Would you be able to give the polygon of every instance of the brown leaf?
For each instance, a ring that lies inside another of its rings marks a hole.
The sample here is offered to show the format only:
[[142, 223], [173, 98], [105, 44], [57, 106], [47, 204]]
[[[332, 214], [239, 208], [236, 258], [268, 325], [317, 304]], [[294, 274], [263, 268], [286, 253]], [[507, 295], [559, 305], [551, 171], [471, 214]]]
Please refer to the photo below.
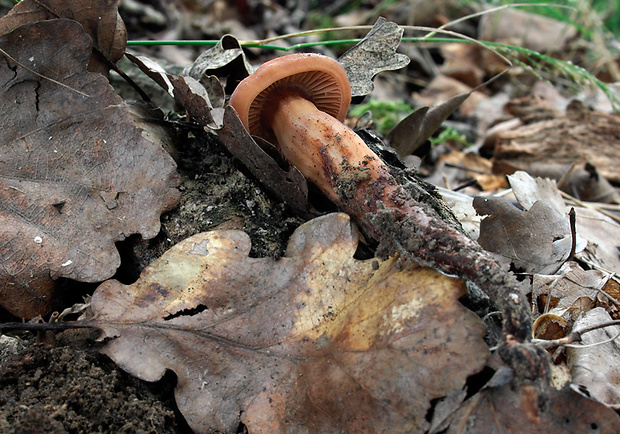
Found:
[[117, 10], [118, 0], [22, 0], [5, 16], [0, 19], [0, 34], [7, 34], [22, 25], [39, 21], [61, 18], [71, 19], [80, 23], [84, 30], [91, 38], [93, 42], [93, 47], [97, 49], [89, 60], [87, 69], [92, 72], [106, 73], [111, 68], [107, 60], [115, 63], [124, 55], [127, 39], [125, 26]]
[[590, 309], [597, 304], [599, 292], [608, 278], [603, 272], [596, 270], [583, 271], [575, 262], [569, 261], [562, 266], [554, 276], [537, 275], [533, 276], [533, 287], [532, 294], [541, 309], [548, 305], [552, 309], [548, 312], [561, 316], [572, 324], [574, 320], [580, 317], [585, 313], [583, 307]]
[[381, 17], [377, 21], [369, 33], [356, 45], [341, 56], [338, 60], [346, 71], [351, 84], [351, 93], [352, 97], [368, 95], [372, 91], [373, 87], [372, 78], [381, 71], [401, 69], [409, 64], [410, 60], [406, 55], [395, 53], [401, 41], [403, 30], [397, 24], [387, 21]]
[[443, 58], [443, 63], [439, 68], [440, 74], [456, 80], [472, 88], [477, 87], [481, 85], [486, 74], [481, 54], [483, 48], [475, 44], [452, 43], [440, 44], [439, 49]]
[[576, 214], [576, 225], [578, 234], [589, 242], [585, 251], [578, 255], [606, 269], [617, 273], [620, 272], [620, 224], [609, 217], [593, 209], [579, 207], [575, 208]]
[[596, 167], [586, 162], [583, 169], [576, 168], [567, 176], [562, 184], [562, 190], [582, 201], [615, 204], [620, 204], [620, 194], [607, 179], [600, 175]]
[[[617, 325], [598, 329], [583, 334], [581, 343], [585, 347], [573, 346], [566, 348], [569, 365], [574, 383], [588, 390], [592, 397], [616, 409], [620, 409], [620, 345], [616, 339], [620, 329]], [[573, 330], [578, 330], [612, 321], [609, 314], [600, 306], [584, 314], [585, 315], [576, 321]]]
[[489, 251], [498, 253], [512, 261], [516, 267], [532, 273], [551, 274], [559, 268], [570, 252], [570, 227], [568, 221], [552, 207], [548, 204], [541, 201], [535, 202], [528, 211], [522, 211], [503, 198], [493, 198], [475, 197], [473, 203], [474, 207], [479, 214], [488, 216], [481, 221], [479, 242], [482, 247]]
[[177, 245], [144, 270], [139, 281], [130, 287], [111, 280], [99, 286], [91, 300], [96, 322], [110, 340], [104, 350], [120, 367], [145, 380], [156, 381], [170, 368], [178, 375], [177, 404], [193, 429], [198, 432], [234, 431], [241, 421], [252, 432], [419, 432], [429, 425], [424, 416], [432, 400], [462, 387], [467, 376], [480, 370], [488, 357], [480, 321], [456, 301], [465, 292], [462, 283], [432, 270], [399, 263], [396, 259], [359, 261], [353, 258], [357, 243], [357, 233], [346, 214], [338, 213], [317, 218], [298, 228], [292, 236], [285, 256], [279, 260], [248, 257], [250, 242], [247, 235], [239, 231], [215, 231], [196, 235]]
[[419, 108], [393, 128], [388, 135], [388, 139], [390, 143], [398, 152], [402, 156], [410, 155], [420, 146], [426, 142], [441, 126], [446, 119], [456, 111], [471, 94], [474, 90], [459, 94], [451, 97], [445, 101], [433, 107], [421, 107]]
[[562, 51], [570, 40], [575, 37], [577, 32], [575, 27], [561, 20], [557, 20], [529, 12], [513, 9], [505, 9], [483, 14], [480, 21], [479, 40], [496, 41], [514, 44], [542, 53], [557, 50]]
[[150, 239], [160, 231], [159, 215], [178, 203], [178, 178], [173, 160], [159, 145], [144, 138], [140, 129], [136, 128], [126, 107], [101, 74], [86, 72], [86, 65], [92, 49], [90, 39], [76, 21], [61, 19], [28, 24], [0, 38], [0, 47], [20, 63], [41, 75], [35, 75], [2, 56], [0, 60], [0, 80], [2, 87], [0, 146], [0, 298], [4, 307], [18, 316], [29, 317], [44, 313], [50, 305], [54, 279], [62, 277], [91, 282], [103, 281], [113, 275], [120, 262], [114, 243], [134, 233]]
[[587, 162], [594, 166], [601, 175], [613, 183], [620, 183], [620, 142], [617, 137], [620, 133], [620, 120], [617, 115], [611, 115], [598, 112], [591, 112], [584, 108], [580, 108], [575, 104], [573, 110], [569, 110], [566, 116], [525, 125], [512, 130], [500, 132], [494, 152], [494, 172], [509, 174], [519, 170], [528, 171], [535, 168], [540, 162], [570, 165], [576, 162]]
[[[260, 138], [250, 136], [232, 106], [226, 106], [224, 116], [223, 127], [218, 131], [218, 135], [222, 140], [229, 152], [239, 160], [268, 190], [282, 201], [286, 203], [299, 215], [310, 217], [314, 211], [308, 201], [308, 185], [306, 180], [299, 170], [293, 166], [289, 166], [288, 170], [283, 169], [274, 157], [265, 151], [259, 144]], [[264, 147], [274, 146], [262, 140]]]
[[191, 120], [203, 126], [213, 128], [220, 128], [223, 122], [224, 108], [223, 110], [225, 96], [223, 87], [215, 76], [204, 77], [202, 82], [209, 85], [209, 89], [205, 88], [202, 83], [187, 75], [174, 76], [168, 73], [159, 64], [144, 56], [137, 56], [127, 53], [126, 57], [136, 65], [148, 76], [171, 95], [187, 112], [191, 116]]
[[527, 384], [517, 386], [506, 384], [502, 386], [486, 388], [468, 400], [454, 416], [446, 433], [499, 433], [514, 432], [535, 434], [540, 433], [588, 433], [592, 432], [609, 433], [620, 432], [620, 419], [614, 411], [567, 388], [558, 391], [552, 387], [540, 388]]
[[[620, 245], [620, 225], [609, 217], [594, 209], [579, 207], [575, 208], [576, 216], [576, 230], [577, 234], [576, 247], [577, 255], [608, 270], [620, 270], [620, 256], [618, 252]], [[567, 207], [553, 180], [534, 178], [525, 172], [519, 171], [508, 177], [511, 187], [516, 198], [525, 209], [529, 209], [535, 202], [541, 200], [549, 204], [560, 213], [567, 215]]]
[[514, 194], [520, 205], [525, 209], [529, 209], [538, 201], [543, 201], [550, 205], [562, 215], [567, 215], [568, 208], [557, 187], [555, 181], [547, 178], [533, 177], [525, 172], [519, 171], [507, 177]]

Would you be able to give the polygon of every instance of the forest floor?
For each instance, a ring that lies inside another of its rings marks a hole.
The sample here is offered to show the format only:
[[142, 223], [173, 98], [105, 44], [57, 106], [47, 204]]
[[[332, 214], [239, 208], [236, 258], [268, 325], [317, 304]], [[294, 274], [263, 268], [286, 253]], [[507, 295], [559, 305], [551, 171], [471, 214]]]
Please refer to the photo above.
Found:
[[[462, 194], [487, 196], [509, 188], [505, 176], [524, 169], [532, 176], [552, 177], [559, 181], [574, 161], [590, 176], [588, 186], [577, 182], [567, 190], [583, 202], [606, 203], [613, 218], [618, 203], [620, 122], [613, 118], [610, 102], [597, 90], [571, 87], [566, 78], [545, 77], [556, 81], [544, 81], [518, 65], [507, 75], [471, 95], [435, 135], [432, 146], [427, 142], [404, 160], [416, 166], [426, 180], [448, 190], [457, 187]], [[174, 395], [176, 376], [170, 371], [155, 384], [139, 380], [116, 366], [111, 359], [97, 351], [103, 346], [96, 331], [70, 330], [59, 332], [16, 332], [0, 336], [0, 432], [28, 433], [101, 432], [136, 433], [192, 433], [176, 405]], [[114, 278], [127, 285], [136, 282], [142, 270], [174, 245], [192, 235], [218, 229], [240, 229], [248, 234], [252, 242], [251, 257], [279, 258], [285, 253], [290, 236], [306, 220], [267, 191], [261, 182], [236, 160], [216, 136], [198, 128], [188, 129], [177, 125], [174, 132], [174, 155], [181, 177], [179, 206], [161, 216], [162, 232], [150, 241], [135, 235], [117, 243], [122, 263]], [[414, 16], [405, 0], [382, 10], [382, 2], [367, 1], [357, 8], [348, 9], [345, 2], [212, 1], [146, 2], [122, 0], [120, 10], [131, 40], [203, 39], [216, 40], [229, 33], [241, 40], [256, 40], [313, 29], [328, 22], [335, 27], [372, 25], [380, 15], [401, 25], [439, 26], [456, 17], [452, 2], [422, 2], [427, 11]], [[389, 102], [387, 115], [376, 111], [370, 129], [384, 135], [409, 112], [396, 104], [405, 103], [412, 107], [437, 105], [482, 83], [503, 68], [501, 63], [470, 47], [442, 44], [420, 48], [408, 42], [399, 49], [413, 60], [405, 71], [391, 71], [378, 76], [372, 96], [373, 104]], [[162, 46], [153, 48], [129, 47], [130, 52], [149, 56], [177, 73], [195, 60], [203, 48]], [[93, 294], [97, 285], [60, 279], [53, 309], [59, 312]], [[120, 63], [172, 120], [178, 108], [165, 92], [123, 59]], [[584, 44], [575, 33], [568, 32], [556, 54], [577, 64], [583, 63]], [[591, 260], [602, 269], [620, 273], [618, 254], [612, 250]], [[251, 48], [246, 50], [248, 61], [255, 66], [281, 53], [274, 50]], [[472, 18], [454, 29], [475, 38], [481, 37], [481, 20]], [[595, 73], [603, 80], [618, 81], [616, 63], [601, 63]], [[466, 230], [478, 237], [481, 219], [455, 212]], [[527, 43], [532, 50], [552, 50], [543, 44], [550, 34], [529, 34]], [[111, 82], [124, 99], [137, 97], [114, 73]], [[350, 45], [314, 47], [334, 57], [341, 55]], [[489, 321], [487, 341], [495, 341], [501, 332], [500, 322]], [[361, 37], [369, 30], [329, 33], [329, 38]], [[590, 131], [576, 133], [574, 120], [588, 116]], [[575, 100], [583, 101], [590, 111], [587, 115], [568, 105]], [[281, 44], [317, 41], [315, 36], [275, 42]], [[618, 319], [617, 307], [597, 301], [607, 309], [611, 319]], [[481, 318], [491, 307], [470, 303]], [[517, 41], [521, 35], [496, 36], [501, 41]], [[540, 140], [536, 155], [524, 144]], [[620, 239], [620, 232], [608, 234], [610, 246]], [[3, 310], [0, 321], [9, 322], [17, 319]], [[542, 276], [550, 273], [521, 269], [525, 274]], [[568, 151], [558, 148], [562, 138], [569, 142]], [[588, 153], [579, 151], [585, 141], [592, 144]], [[514, 129], [516, 123], [529, 129]], [[499, 123], [504, 127], [488, 132]], [[309, 12], [310, 3], [319, 5]]]

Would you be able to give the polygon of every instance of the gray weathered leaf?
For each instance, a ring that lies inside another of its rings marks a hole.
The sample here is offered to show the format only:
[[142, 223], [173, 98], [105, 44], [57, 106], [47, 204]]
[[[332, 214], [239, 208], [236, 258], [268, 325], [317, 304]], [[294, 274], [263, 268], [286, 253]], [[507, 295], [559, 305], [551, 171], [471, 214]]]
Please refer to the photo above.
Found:
[[[218, 80], [211, 76], [203, 78], [202, 83], [186, 74], [176, 77], [168, 73], [159, 64], [144, 56], [137, 56], [127, 53], [127, 58], [135, 64], [141, 70], [174, 98], [176, 102], [184, 108], [194, 121], [204, 126], [219, 128], [222, 124], [224, 99], [224, 90]], [[203, 84], [209, 85], [208, 90]]]
[[489, 216], [482, 220], [480, 227], [480, 236], [478, 241], [482, 247], [489, 251], [498, 253], [512, 261], [515, 266], [528, 272], [544, 274], [552, 274], [559, 269], [570, 253], [571, 248], [570, 227], [568, 221], [550, 205], [545, 202], [536, 201], [528, 211], [522, 211], [505, 199], [476, 197], [473, 203], [474, 207], [479, 214]]
[[346, 71], [351, 83], [352, 97], [370, 94], [373, 88], [372, 78], [381, 71], [402, 69], [411, 61], [406, 55], [396, 53], [402, 37], [403, 31], [397, 24], [387, 21], [383, 18], [379, 18], [371, 30], [362, 41], [345, 53], [338, 59]]
[[188, 75], [201, 83], [203, 78], [211, 75], [224, 76], [228, 76], [227, 92], [230, 93], [233, 87], [240, 81], [252, 73], [252, 67], [246, 60], [245, 55], [238, 40], [230, 35], [224, 35], [214, 47], [202, 53], [191, 66], [185, 69], [183, 75]]

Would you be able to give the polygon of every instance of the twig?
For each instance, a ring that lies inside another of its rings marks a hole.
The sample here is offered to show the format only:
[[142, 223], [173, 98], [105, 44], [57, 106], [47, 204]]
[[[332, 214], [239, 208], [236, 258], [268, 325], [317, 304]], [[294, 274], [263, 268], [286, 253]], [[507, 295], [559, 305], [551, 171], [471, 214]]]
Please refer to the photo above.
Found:
[[72, 321], [70, 322], [52, 322], [30, 323], [14, 322], [0, 323], [0, 332], [13, 331], [36, 331], [61, 330], [83, 328], [93, 328], [97, 326], [83, 321]]
[[[552, 348], [559, 346], [567, 346], [575, 342], [581, 342], [582, 335], [591, 331], [615, 325], [620, 325], [620, 320], [613, 320], [610, 321], [590, 326], [583, 329], [574, 331], [568, 335], [562, 338], [551, 340], [545, 340], [533, 339], [532, 342], [545, 349]], [[598, 345], [617, 339], [620, 333], [615, 338], [602, 342], [595, 344]], [[588, 346], [593, 346], [593, 344], [585, 346], [571, 346], [578, 348], [585, 348]]]
[[572, 259], [576, 252], [577, 237], [576, 226], [576, 215], [574, 207], [571, 208], [568, 214], [569, 218], [571, 234], [571, 249], [567, 259], [567, 261]]
[[587, 202], [584, 202], [574, 197], [569, 194], [559, 190], [562, 197], [566, 200], [571, 201], [575, 204], [581, 207], [590, 209], [598, 212], [610, 218], [619, 223], [620, 223], [620, 217], [603, 209], [600, 207]]

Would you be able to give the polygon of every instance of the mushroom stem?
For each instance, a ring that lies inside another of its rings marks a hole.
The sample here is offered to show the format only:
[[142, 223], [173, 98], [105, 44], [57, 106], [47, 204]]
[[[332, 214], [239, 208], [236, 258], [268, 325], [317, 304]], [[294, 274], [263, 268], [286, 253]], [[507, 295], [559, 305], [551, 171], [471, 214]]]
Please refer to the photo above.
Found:
[[313, 103], [299, 95], [289, 95], [279, 100], [278, 106], [272, 114], [271, 126], [279, 144], [279, 150], [288, 161], [300, 170], [302, 174], [316, 185], [336, 204], [346, 206], [341, 199], [347, 184], [344, 178], [354, 184], [355, 189], [347, 194], [360, 200], [368, 198], [364, 187], [375, 190], [369, 205], [374, 211], [378, 201], [394, 205], [393, 197], [402, 187], [395, 182], [386, 166], [355, 132], [333, 117], [317, 109]]

